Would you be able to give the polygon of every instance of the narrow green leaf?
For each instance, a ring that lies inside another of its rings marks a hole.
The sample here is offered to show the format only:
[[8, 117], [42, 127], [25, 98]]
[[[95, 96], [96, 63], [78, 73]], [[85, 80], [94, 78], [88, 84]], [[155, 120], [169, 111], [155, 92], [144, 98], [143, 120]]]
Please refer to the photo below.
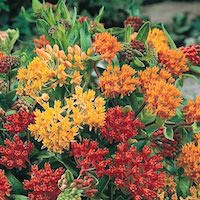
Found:
[[84, 22], [81, 29], [80, 30], [80, 39], [81, 49], [86, 52], [89, 47], [91, 47], [92, 40], [91, 42], [91, 36], [89, 31], [88, 24], [87, 22]]
[[147, 23], [144, 23], [142, 27], [140, 29], [137, 34], [136, 39], [144, 43], [146, 42], [150, 29], [150, 22], [145, 22]]
[[144, 63], [143, 62], [138, 59], [140, 58], [135, 57], [133, 63], [134, 61], [134, 64], [138, 67], [145, 67]]
[[186, 197], [188, 192], [189, 192], [190, 184], [190, 182], [187, 176], [183, 176], [185, 177], [180, 178], [179, 183], [179, 187], [182, 193], [184, 198]]
[[162, 29], [166, 36], [168, 40], [169, 44], [171, 48], [177, 50], [177, 48], [173, 40], [165, 28], [163, 24], [162, 25]]
[[125, 41], [126, 43], [130, 43], [131, 39], [131, 34], [133, 33], [133, 29], [129, 24], [125, 29]]
[[200, 66], [191, 66], [189, 67], [190, 71], [200, 74]]
[[94, 19], [94, 22], [99, 23], [103, 14], [104, 10], [104, 6], [102, 6], [97, 17]]
[[13, 195], [10, 197], [14, 200], [28, 200], [28, 197], [27, 197], [23, 195]]
[[37, 14], [41, 12], [43, 4], [39, 2], [41, 1], [38, 0], [32, 0], [32, 8], [34, 13]]

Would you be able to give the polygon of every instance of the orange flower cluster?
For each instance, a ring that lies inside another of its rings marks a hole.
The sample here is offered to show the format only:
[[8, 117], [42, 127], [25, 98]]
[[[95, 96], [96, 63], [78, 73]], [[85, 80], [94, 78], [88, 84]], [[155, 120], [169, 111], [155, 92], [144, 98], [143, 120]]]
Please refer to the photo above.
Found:
[[178, 50], [168, 49], [170, 50], [164, 50], [160, 51], [158, 57], [159, 63], [161, 63], [163, 67], [171, 73], [172, 74], [181, 77], [183, 72], [185, 72], [189, 70], [186, 64], [187, 60], [187, 59], [184, 55], [180, 50], [176, 51]]
[[103, 32], [105, 33], [100, 33], [95, 35], [95, 39], [93, 43], [93, 47], [96, 53], [100, 54], [103, 59], [108, 59], [109, 63], [111, 63], [111, 61], [115, 56], [118, 52], [122, 50], [122, 47], [120, 42], [117, 42], [117, 38], [113, 36], [109, 33], [107, 32]]
[[135, 70], [128, 65], [123, 65], [121, 69], [121, 71], [118, 65], [113, 68], [112, 66], [108, 66], [107, 68], [108, 69], [103, 72], [103, 76], [100, 77], [99, 82], [99, 86], [107, 99], [109, 96], [110, 98], [114, 98], [119, 96], [120, 94], [122, 97], [127, 95], [135, 90], [137, 85], [139, 85], [139, 80], [134, 76], [135, 74]]
[[146, 107], [148, 111], [150, 111], [157, 116], [159, 116], [162, 118], [169, 118], [173, 116], [174, 116], [175, 113], [177, 108], [179, 107], [182, 101], [181, 94], [181, 92], [173, 85], [168, 83], [167, 84], [165, 80], [155, 80], [157, 81], [153, 81], [149, 86], [146, 91], [145, 96]]
[[34, 43], [35, 47], [40, 49], [41, 48], [46, 47], [47, 44], [48, 46], [49, 42], [46, 38], [45, 35], [41, 35], [39, 39], [35, 38], [34, 39]]
[[151, 30], [150, 30], [147, 40], [147, 42], [153, 45], [157, 53], [161, 50], [167, 50], [169, 48], [168, 41], [168, 40], [163, 31], [158, 29], [159, 28], [155, 28]]
[[157, 80], [158, 81], [162, 80], [166, 80], [167, 83], [173, 83], [174, 81], [174, 80], [169, 72], [168, 72], [164, 69], [159, 69], [159, 68], [155, 66], [156, 67], [149, 67], [147, 68], [143, 71], [139, 71], [138, 74], [139, 79], [142, 89], [143, 92], [147, 90], [147, 89], [153, 81]]
[[200, 164], [199, 166], [200, 160], [200, 140], [198, 139], [200, 135], [199, 136], [200, 132], [199, 134], [197, 134], [196, 140], [195, 142], [191, 142], [187, 144], [183, 145], [182, 150], [181, 148], [181, 153], [179, 154], [178, 161], [178, 166], [183, 167], [185, 172], [187, 176], [191, 177], [193, 179], [198, 182], [200, 181]]
[[186, 121], [189, 123], [196, 122], [200, 122], [200, 97], [199, 95], [196, 99], [196, 101], [192, 100], [192, 99], [188, 101], [188, 105], [184, 106], [183, 111], [183, 112], [186, 116]]

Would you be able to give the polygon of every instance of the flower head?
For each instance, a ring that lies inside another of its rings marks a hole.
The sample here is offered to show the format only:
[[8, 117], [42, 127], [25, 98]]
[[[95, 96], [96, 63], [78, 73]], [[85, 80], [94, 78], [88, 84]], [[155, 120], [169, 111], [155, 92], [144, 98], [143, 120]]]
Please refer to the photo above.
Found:
[[1, 168], [0, 170], [0, 198], [1, 200], [5, 200], [6, 199], [5, 196], [9, 197], [10, 195], [11, 188], [10, 187], [10, 183], [9, 185], [8, 180], [4, 174], [4, 172]]
[[120, 96], [119, 95], [123, 96], [122, 97], [129, 94], [135, 90], [137, 85], [139, 85], [139, 83], [138, 79], [134, 76], [135, 74], [135, 70], [129, 66], [127, 65], [123, 65], [121, 69], [117, 66], [114, 67], [110, 66], [107, 67], [107, 70], [104, 71], [103, 76], [101, 76], [99, 82], [99, 86], [107, 99], [108, 97], [113, 98]]
[[179, 48], [180, 50], [181, 51], [182, 51], [186, 58], [193, 64], [198, 65], [200, 61], [200, 55], [199, 57], [200, 49], [200, 45], [190, 45], [188, 46]]
[[129, 112], [125, 114], [122, 107], [115, 107], [114, 108], [110, 108], [106, 114], [105, 122], [104, 126], [100, 129], [102, 139], [104, 137], [112, 143], [114, 139], [115, 141], [116, 142], [125, 142], [132, 138], [138, 134], [138, 132], [137, 128], [143, 128], [144, 126], [139, 120], [134, 118], [134, 113], [133, 111], [129, 111]]
[[145, 97], [146, 107], [148, 111], [150, 111], [157, 116], [159, 116], [162, 118], [168, 118], [173, 117], [177, 109], [180, 105], [182, 101], [181, 93], [174, 85], [167, 83], [163, 80], [157, 81], [159, 80], [156, 80], [151, 83], [145, 93]]
[[143, 22], [141, 18], [134, 16], [130, 16], [124, 21], [124, 25], [125, 27], [129, 25], [134, 29], [134, 31], [138, 32], [139, 28], [140, 29], [144, 22]]
[[41, 35], [39, 39], [34, 38], [34, 43], [36, 48], [40, 48], [39, 49], [44, 47], [49, 44], [49, 42], [46, 38], [45, 35]]
[[188, 68], [186, 64], [187, 59], [186, 58], [183, 53], [179, 50], [178, 51], [176, 50], [171, 49], [167, 50], [161, 50], [158, 55], [159, 63], [162, 64], [163, 68], [164, 68], [168, 71], [173, 75], [175, 75], [181, 77], [183, 72], [189, 71], [188, 70]]
[[157, 195], [157, 191], [165, 186], [164, 182], [165, 174], [164, 172], [159, 172], [162, 168], [162, 157], [156, 155], [151, 157], [151, 150], [148, 146], [144, 146], [142, 152], [137, 152], [134, 146], [129, 147], [127, 141], [126, 143], [122, 143], [117, 146], [117, 151], [114, 157], [113, 163], [108, 171], [108, 173], [111, 177], [115, 178], [115, 183], [118, 188], [122, 188], [129, 192], [130, 192], [131, 196], [138, 200], [143, 198], [148, 199], [156, 199]]
[[108, 59], [109, 63], [113, 59], [118, 52], [122, 50], [122, 46], [121, 46], [120, 42], [117, 42], [117, 38], [113, 36], [109, 33], [107, 32], [103, 32], [105, 33], [99, 33], [95, 35], [95, 39], [93, 43], [93, 47], [96, 53], [100, 54], [103, 59]]
[[29, 190], [28, 196], [30, 200], [34, 200], [38, 199], [43, 200], [51, 199], [52, 200], [56, 200], [61, 191], [60, 190], [57, 185], [58, 181], [61, 177], [64, 171], [62, 168], [59, 168], [55, 170], [51, 169], [51, 167], [49, 163], [45, 163], [44, 168], [44, 169], [39, 170], [37, 165], [33, 165], [32, 168], [31, 177], [30, 181], [28, 180], [24, 180], [24, 188], [25, 190]]
[[20, 133], [27, 130], [30, 123], [34, 123], [34, 114], [32, 113], [28, 113], [24, 110], [20, 109], [22, 110], [17, 111], [19, 112], [8, 116], [6, 119], [6, 124], [5, 122], [4, 127], [8, 132], [13, 133], [15, 134]]
[[161, 50], [167, 50], [169, 48], [168, 44], [168, 40], [163, 31], [158, 29], [159, 28], [155, 28], [151, 30], [150, 30], [147, 40], [147, 42], [152, 44], [154, 47], [157, 53]]
[[33, 144], [30, 142], [28, 142], [28, 144], [23, 143], [23, 142], [18, 136], [14, 136], [14, 140], [13, 142], [9, 140], [8, 139], [4, 140], [4, 145], [5, 143], [6, 147], [2, 146], [0, 146], [0, 153], [1, 157], [0, 160], [0, 164], [5, 166], [6, 168], [11, 169], [15, 167], [19, 169], [24, 168], [26, 168], [26, 166], [25, 162], [30, 162], [28, 158], [28, 156], [31, 152], [33, 149]]
[[199, 95], [196, 99], [196, 101], [195, 101], [191, 99], [189, 100], [187, 105], [185, 107], [184, 105], [183, 112], [184, 113], [186, 117], [186, 121], [189, 123], [198, 122], [200, 122], [200, 97]]

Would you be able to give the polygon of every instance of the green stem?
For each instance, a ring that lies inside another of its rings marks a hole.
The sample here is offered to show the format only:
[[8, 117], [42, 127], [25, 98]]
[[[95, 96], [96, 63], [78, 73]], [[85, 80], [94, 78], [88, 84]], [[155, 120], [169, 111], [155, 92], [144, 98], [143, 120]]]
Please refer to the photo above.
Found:
[[136, 113], [135, 114], [135, 118], [137, 118], [137, 117], [144, 108], [146, 104], [145, 103], [144, 101], [143, 103]]

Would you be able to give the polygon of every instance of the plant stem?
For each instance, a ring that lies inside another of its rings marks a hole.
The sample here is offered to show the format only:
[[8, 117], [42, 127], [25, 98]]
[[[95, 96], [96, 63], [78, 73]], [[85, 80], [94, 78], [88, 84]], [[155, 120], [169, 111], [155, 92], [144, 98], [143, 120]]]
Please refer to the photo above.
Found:
[[146, 124], [145, 123], [145, 128], [149, 126], [154, 124], [155, 123], [155, 119], [154, 121], [150, 122]]
[[136, 113], [135, 114], [135, 118], [137, 118], [137, 117], [144, 108], [146, 104], [145, 103], [144, 101], [143, 103]]
[[100, 78], [100, 74], [96, 66], [96, 62], [93, 66], [95, 72], [98, 78]]

